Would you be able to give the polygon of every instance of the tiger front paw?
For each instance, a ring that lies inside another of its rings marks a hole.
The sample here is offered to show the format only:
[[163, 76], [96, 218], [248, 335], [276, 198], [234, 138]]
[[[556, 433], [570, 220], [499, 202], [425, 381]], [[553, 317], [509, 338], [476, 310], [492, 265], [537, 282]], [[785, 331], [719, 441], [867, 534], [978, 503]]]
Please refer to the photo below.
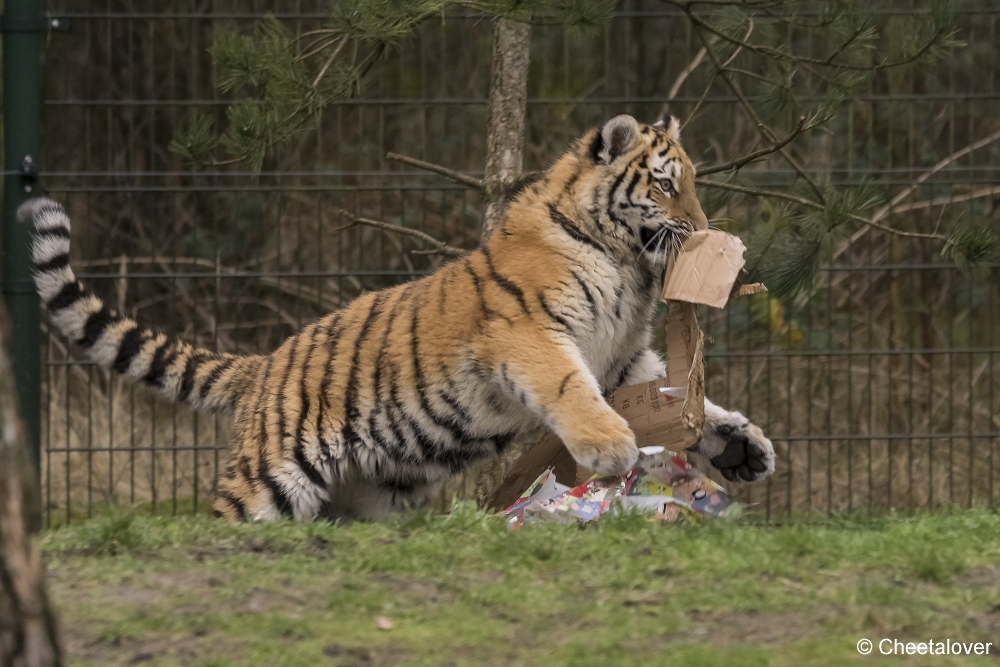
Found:
[[775, 470], [775, 452], [772, 444], [759, 428], [737, 412], [732, 412], [726, 420], [706, 420], [703, 436], [697, 447], [699, 453], [708, 458], [711, 464], [718, 469], [724, 478], [733, 482], [754, 482], [770, 476]]
[[581, 418], [582, 425], [569, 434], [563, 435], [563, 440], [567, 448], [579, 464], [602, 475], [616, 476], [624, 474], [634, 466], [639, 454], [634, 435], [623, 418], [612, 411], [597, 418]]

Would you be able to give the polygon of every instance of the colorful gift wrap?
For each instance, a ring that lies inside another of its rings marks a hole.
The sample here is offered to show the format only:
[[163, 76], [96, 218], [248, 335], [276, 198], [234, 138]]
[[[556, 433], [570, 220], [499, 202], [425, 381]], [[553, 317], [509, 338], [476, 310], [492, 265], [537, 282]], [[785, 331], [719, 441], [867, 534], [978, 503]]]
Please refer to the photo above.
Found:
[[649, 512], [654, 519], [665, 521], [695, 520], [702, 515], [717, 517], [736, 517], [742, 512], [741, 505], [729, 499], [726, 490], [707, 477], [680, 456], [661, 447], [643, 447], [637, 464], [621, 477], [595, 477], [572, 489], [557, 482], [551, 469], [544, 471], [518, 500], [503, 512], [511, 527], [522, 526], [525, 520], [551, 518], [564, 521], [592, 521], [613, 508]]

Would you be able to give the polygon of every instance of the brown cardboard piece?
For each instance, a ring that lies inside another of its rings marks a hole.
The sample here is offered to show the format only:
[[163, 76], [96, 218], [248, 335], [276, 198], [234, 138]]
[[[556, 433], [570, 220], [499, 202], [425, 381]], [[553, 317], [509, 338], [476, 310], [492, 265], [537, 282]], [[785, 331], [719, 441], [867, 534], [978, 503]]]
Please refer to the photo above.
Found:
[[[670, 302], [665, 331], [665, 377], [654, 381], [619, 387], [609, 398], [609, 404], [627, 420], [636, 437], [637, 446], [663, 445], [672, 450], [682, 451], [698, 443], [704, 421], [704, 390], [703, 333], [698, 324], [695, 303], [723, 307], [731, 294], [754, 293], [767, 289], [758, 284], [735, 287], [737, 276], [743, 265], [744, 246], [738, 238], [720, 231], [710, 230], [692, 233], [668, 268], [664, 280], [663, 299]], [[494, 508], [503, 509], [515, 502], [522, 492], [546, 469], [552, 467], [559, 483], [574, 486], [583, 483], [592, 476], [593, 472], [578, 465], [556, 436], [550, 433], [514, 464], [490, 503]]]
[[634, 433], [638, 447], [669, 444], [670, 448], [678, 451], [692, 446], [698, 442], [704, 420], [704, 394], [703, 333], [699, 327], [694, 304], [685, 302], [671, 302], [665, 329], [665, 377], [653, 381], [620, 387], [609, 398], [609, 404], [628, 421]]
[[746, 248], [738, 237], [716, 230], [694, 231], [686, 240], [668, 267], [665, 275], [662, 298], [667, 301], [680, 301], [703, 304], [723, 309], [728, 300], [734, 284], [745, 263], [742, 256]]

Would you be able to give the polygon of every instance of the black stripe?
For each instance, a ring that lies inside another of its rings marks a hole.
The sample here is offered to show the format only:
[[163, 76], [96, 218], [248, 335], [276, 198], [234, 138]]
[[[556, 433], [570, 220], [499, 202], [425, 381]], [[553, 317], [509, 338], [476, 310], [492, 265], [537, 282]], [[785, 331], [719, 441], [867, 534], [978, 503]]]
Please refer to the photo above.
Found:
[[71, 306], [85, 296], [86, 292], [83, 287], [78, 281], [65, 283], [59, 293], [46, 303], [50, 311], [54, 312]]
[[120, 341], [116, 357], [111, 366], [114, 371], [120, 374], [125, 374], [129, 369], [133, 360], [142, 349], [147, 340], [147, 332], [137, 326], [135, 326], [124, 333]]
[[593, 161], [596, 163], [600, 161], [600, 154], [604, 146], [602, 128], [598, 127], [588, 149], [588, 153]]
[[485, 258], [490, 278], [502, 289], [517, 299], [522, 309], [525, 314], [530, 314], [523, 292], [519, 287], [507, 278], [497, 273], [493, 264], [488, 246], [483, 246], [482, 251]]
[[541, 290], [538, 290], [537, 297], [543, 310], [548, 317], [558, 323], [571, 335], [575, 335], [573, 327], [567, 322], [565, 318], [554, 312], [548, 304]]
[[230, 505], [235, 511], [240, 520], [246, 523], [249, 519], [245, 504], [229, 493], [224, 492], [219, 494], [219, 497]]
[[379, 349], [376, 355], [373, 374], [373, 384], [376, 401], [375, 399], [376, 406], [380, 403], [382, 370], [388, 346], [388, 342], [394, 323], [399, 311], [400, 306], [407, 300], [412, 289], [412, 285], [406, 287], [392, 306], [388, 314], [386, 323]]
[[449, 432], [453, 439], [460, 443], [466, 443], [476, 439], [467, 432], [459, 421], [453, 417], [446, 418], [439, 415], [430, 404], [427, 393], [427, 384], [420, 361], [418, 326], [419, 319], [418, 314], [419, 305], [415, 302], [412, 315], [410, 332], [411, 336], [411, 347], [414, 369], [414, 376], [420, 407], [428, 416], [435, 425], [444, 430]]
[[263, 400], [268, 390], [268, 382], [274, 359], [273, 355], [269, 355], [265, 371], [261, 393], [258, 399], [256, 412], [260, 414], [260, 439], [258, 443], [258, 472], [257, 477], [271, 492], [274, 503], [280, 514], [288, 517], [292, 516], [291, 504], [286, 494], [275, 479], [270, 475], [270, 465], [267, 459], [267, 445], [268, 439], [267, 424], [268, 412], [260, 407]]
[[323, 422], [324, 410], [329, 407], [329, 391], [332, 380], [334, 360], [336, 356], [338, 342], [343, 329], [340, 325], [342, 314], [338, 312], [331, 318], [327, 328], [327, 335], [324, 345], [329, 348], [329, 355], [324, 365], [324, 373], [321, 381], [316, 425], [322, 455], [329, 460], [331, 443], [327, 442], [323, 430]]
[[250, 463], [248, 458], [245, 454], [241, 454], [237, 463], [237, 469], [249, 486], [253, 489], [255, 485], [254, 482], [254, 477], [250, 467]]
[[472, 266], [471, 260], [467, 258], [463, 260], [463, 266], [472, 279], [474, 288], [483, 318], [485, 318], [487, 310], [484, 299], [481, 283], [479, 278]]
[[[292, 368], [295, 364], [295, 355], [299, 348], [299, 343], [302, 334], [295, 334], [291, 340], [292, 348], [288, 353], [288, 361], [281, 375], [281, 381], [278, 387], [278, 401], [275, 407], [278, 413], [278, 440], [276, 444], [278, 448], [278, 455], [281, 459], [285, 459], [285, 438], [291, 439], [292, 435], [285, 432], [285, 389], [288, 385], [288, 379], [292, 373]], [[286, 506], [291, 515], [291, 504], [285, 491], [278, 482], [271, 474], [271, 464], [267, 461], [265, 449], [261, 447], [260, 458], [260, 474], [261, 480], [271, 491], [279, 512], [285, 514]], [[267, 441], [267, 425], [265, 421], [262, 443]]]
[[284, 451], [283, 447], [285, 438], [292, 439], [291, 433], [286, 433], [286, 417], [284, 404], [286, 400], [286, 390], [293, 366], [295, 366], [297, 353], [302, 333], [293, 336], [291, 340], [291, 348], [289, 352], [287, 364], [283, 372], [279, 387], [277, 401], [278, 423], [279, 452], [284, 459]]
[[122, 319], [103, 305], [99, 310], [90, 314], [85, 323], [83, 329], [83, 336], [75, 342], [82, 347], [87, 348], [92, 347], [101, 337], [108, 327], [120, 321]]
[[181, 402], [186, 402], [193, 388], [195, 377], [200, 364], [212, 356], [202, 351], [197, 352], [192, 351], [185, 364], [185, 368], [182, 377], [179, 394], [176, 399]]
[[317, 347], [316, 334], [314, 333], [303, 364], [304, 368], [300, 382], [300, 412], [293, 451], [294, 457], [301, 470], [303, 471], [313, 484], [321, 488], [326, 488], [326, 483], [319, 471], [307, 460], [304, 450], [304, 439], [305, 425], [310, 407], [310, 398], [308, 392], [307, 379], [313, 353]]
[[34, 240], [37, 244], [40, 241], [48, 239], [59, 239], [70, 240], [70, 230], [65, 227], [56, 227], [48, 229], [35, 231], [33, 235]]
[[472, 417], [467, 408], [457, 397], [452, 394], [456, 393], [461, 394], [454, 382], [452, 378], [452, 374], [443, 362], [441, 364], [441, 370], [444, 381], [447, 386], [447, 391], [441, 391], [439, 394], [443, 401], [447, 404], [467, 422], [472, 422]]
[[[326, 483], [320, 472], [316, 468], [313, 464], [306, 459], [304, 451], [304, 442], [300, 439], [296, 444], [293, 450], [294, 457], [299, 467], [305, 474], [313, 484], [320, 488], [326, 488]], [[306, 397], [304, 406], [308, 407], [308, 398]]]
[[607, 252], [604, 246], [594, 239], [586, 234], [570, 219], [558, 210], [555, 204], [550, 203], [548, 206], [551, 220], [562, 228], [570, 237], [578, 242], [591, 246], [603, 254]]
[[629, 184], [626, 189], [625, 195], [630, 204], [631, 202], [632, 195], [637, 184], [641, 177], [641, 172], [637, 169], [634, 174]]
[[586, 284], [576, 273], [575, 271], [570, 271], [579, 286], [584, 293], [586, 299], [587, 299], [591, 313], [593, 318], [596, 319], [597, 315], [597, 306], [596, 301]]
[[[382, 383], [383, 369], [388, 346], [388, 341], [401, 305], [408, 301], [412, 288], [412, 284], [405, 288], [388, 313], [385, 329], [375, 361], [373, 380], [374, 398], [374, 406], [369, 414], [367, 422], [368, 432], [375, 443], [385, 455], [396, 461], [418, 464], [422, 461], [410, 453], [406, 448], [406, 441], [387, 407], [383, 404]], [[378, 428], [377, 415], [384, 413], [393, 442], [391, 442], [382, 428]]]
[[615, 195], [629, 171], [638, 158], [629, 162], [616, 178], [611, 187], [608, 191], [606, 211], [608, 217], [628, 231], [633, 237], [635, 233], [631, 226], [626, 223], [617, 213], [614, 209], [615, 199]]
[[426, 462], [426, 451], [421, 447], [421, 443], [415, 440], [413, 443], [418, 450], [416, 454], [410, 451], [408, 446], [411, 442], [403, 432], [399, 422], [405, 417], [398, 396], [398, 387], [394, 374], [390, 381], [390, 393], [386, 408], [384, 412], [389, 429], [397, 445], [386, 449], [386, 454], [402, 462], [418, 465]]
[[227, 357], [211, 371], [199, 389], [199, 397], [204, 400], [214, 385], [225, 371], [235, 362], [237, 357]]
[[143, 380], [144, 383], [158, 387], [162, 386], [161, 382], [166, 371], [178, 354], [174, 341], [168, 339], [157, 348], [152, 359], [149, 370]]
[[562, 398], [563, 395], [568, 382], [577, 371], [572, 371], [565, 375], [561, 382], [558, 392], [558, 397]]
[[635, 353], [624, 366], [620, 374], [616, 383], [612, 389], [616, 389], [623, 384], [628, 374], [644, 350], [640, 350]]
[[630, 161], [618, 175], [612, 184], [608, 191], [608, 205], [609, 209], [614, 201], [614, 195], [620, 186], [632, 164]]
[[374, 322], [381, 313], [380, 308], [384, 298], [384, 293], [377, 293], [373, 299], [369, 312], [364, 321], [355, 342], [344, 398], [344, 435], [345, 441], [350, 440], [349, 436], [358, 437], [354, 428], [354, 422], [360, 418], [360, 410], [358, 404], [359, 372], [361, 357], [361, 348], [369, 333]]
[[69, 253], [62, 253], [45, 262], [36, 265], [36, 273], [42, 273], [63, 269], [69, 265]]

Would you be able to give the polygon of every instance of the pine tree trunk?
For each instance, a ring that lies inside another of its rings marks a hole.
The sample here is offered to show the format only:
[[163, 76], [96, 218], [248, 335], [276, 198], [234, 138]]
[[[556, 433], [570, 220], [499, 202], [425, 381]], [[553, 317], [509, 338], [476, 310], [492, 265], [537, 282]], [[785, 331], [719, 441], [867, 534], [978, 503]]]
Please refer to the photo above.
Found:
[[[484, 173], [484, 197], [486, 206], [481, 235], [483, 240], [487, 239], [495, 224], [505, 215], [509, 201], [508, 194], [522, 174], [525, 138], [527, 86], [530, 52], [531, 25], [498, 18], [494, 23], [494, 35], [491, 78], [487, 155]], [[538, 442], [519, 441], [512, 443], [502, 456], [472, 470], [465, 478], [475, 481], [475, 496], [480, 506], [487, 506], [508, 472], [521, 455]]]
[[482, 239], [487, 238], [496, 222], [504, 215], [508, 201], [505, 195], [522, 174], [525, 127], [527, 84], [530, 50], [531, 25], [498, 18], [494, 23], [494, 31], [486, 160], [484, 174], [484, 195], [486, 206], [482, 229]]
[[7, 332], [5, 311], [0, 303], [0, 665], [7, 667], [51, 667], [63, 664], [58, 642], [54, 617], [46, 593], [39, 535], [40, 513], [35, 472], [29, 459], [24, 428], [20, 419], [14, 380], [4, 341]]

